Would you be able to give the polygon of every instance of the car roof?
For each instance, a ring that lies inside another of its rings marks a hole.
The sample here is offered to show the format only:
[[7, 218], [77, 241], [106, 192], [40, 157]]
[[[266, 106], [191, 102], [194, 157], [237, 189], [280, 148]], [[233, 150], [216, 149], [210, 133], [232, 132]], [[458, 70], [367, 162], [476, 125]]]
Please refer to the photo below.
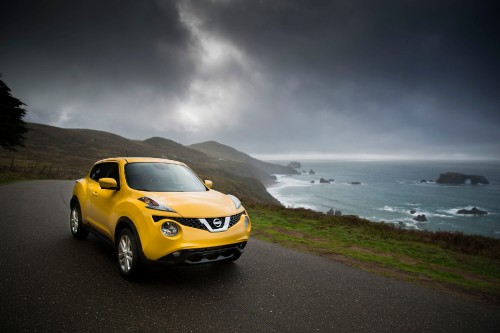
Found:
[[109, 162], [118, 162], [122, 161], [126, 163], [148, 162], [157, 163], [165, 163], [176, 164], [180, 164], [184, 165], [184, 163], [178, 161], [166, 159], [159, 158], [145, 157], [114, 157], [112, 158], [108, 158], [97, 161], [96, 163]]

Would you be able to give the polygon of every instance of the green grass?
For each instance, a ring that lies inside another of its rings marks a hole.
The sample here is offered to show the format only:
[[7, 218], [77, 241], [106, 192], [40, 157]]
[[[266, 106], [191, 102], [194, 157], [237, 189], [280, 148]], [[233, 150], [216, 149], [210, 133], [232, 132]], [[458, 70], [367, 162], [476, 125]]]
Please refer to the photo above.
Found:
[[256, 205], [246, 206], [251, 215], [253, 237], [303, 251], [335, 259], [357, 267], [389, 276], [430, 286], [465, 296], [471, 297], [500, 305], [500, 240], [479, 236], [472, 236], [459, 233], [416, 231], [401, 229], [391, 224], [371, 222], [354, 216], [330, 216], [304, 209], [288, 209], [274, 206]]

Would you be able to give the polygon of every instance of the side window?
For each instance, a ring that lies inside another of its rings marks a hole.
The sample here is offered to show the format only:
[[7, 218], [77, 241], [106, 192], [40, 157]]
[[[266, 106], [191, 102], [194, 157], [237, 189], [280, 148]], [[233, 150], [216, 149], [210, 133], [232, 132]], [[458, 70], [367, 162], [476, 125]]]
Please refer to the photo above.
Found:
[[108, 163], [102, 163], [95, 165], [91, 171], [90, 176], [90, 178], [97, 182], [100, 178], [112, 178], [116, 180], [119, 187], [119, 172], [118, 163], [110, 162], [106, 162]]
[[99, 164], [96, 164], [91, 171], [90, 176], [91, 179], [97, 182], [99, 179], [105, 177], [103, 176], [105, 169], [105, 164], [107, 163], [103, 163]]
[[120, 187], [119, 174], [119, 167], [118, 163], [107, 163], [108, 165], [106, 176], [103, 177], [105, 177], [112, 178], [116, 180], [118, 187]]

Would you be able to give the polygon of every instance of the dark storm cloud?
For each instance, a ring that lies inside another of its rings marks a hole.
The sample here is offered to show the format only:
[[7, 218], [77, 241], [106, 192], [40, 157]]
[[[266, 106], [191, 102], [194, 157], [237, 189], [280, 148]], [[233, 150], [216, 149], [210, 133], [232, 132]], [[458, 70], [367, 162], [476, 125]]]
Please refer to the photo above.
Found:
[[[23, 96], [29, 106], [29, 116], [31, 120], [69, 126], [96, 126], [97, 122], [112, 122], [114, 126], [103, 126], [108, 130], [118, 129], [124, 134], [128, 132], [138, 135], [148, 128], [133, 129], [133, 119], [154, 96], [170, 97], [182, 94], [188, 85], [193, 65], [185, 54], [188, 47], [189, 34], [179, 19], [176, 4], [168, 1], [159, 5], [147, 1], [86, 1], [82, 2], [60, 1], [38, 2], [17, 1], [2, 7], [1, 30], [2, 50], [0, 58], [5, 80]], [[133, 97], [133, 103], [125, 99]]]
[[[2, 51], [11, 55], [8, 59], [21, 65], [37, 74], [62, 76], [61, 69], [69, 70], [71, 75], [95, 76], [118, 85], [127, 84], [127, 80], [133, 79], [138, 82], [150, 85], [168, 82], [184, 77], [190, 66], [183, 55], [187, 46], [188, 33], [180, 22], [175, 3], [166, 1], [160, 8], [147, 1], [86, 1], [82, 2], [60, 1], [35, 2], [17, 1], [3, 10], [1, 39], [5, 47]], [[161, 53], [156, 50], [163, 44], [168, 46], [168, 51]], [[164, 79], [168, 72], [169, 80]]]
[[[240, 2], [217, 6], [195, 6], [200, 16], [210, 18], [203, 28], [239, 43], [246, 53], [271, 70], [269, 77], [275, 88], [273, 92], [278, 100], [291, 97], [299, 109], [308, 115], [302, 130], [290, 135], [303, 139], [304, 144], [296, 143], [304, 150], [316, 136], [315, 132], [329, 133], [331, 146], [352, 146], [349, 134], [353, 132], [365, 141], [381, 141], [378, 147], [356, 140], [361, 151], [364, 147], [377, 151], [395, 150], [399, 147], [422, 150], [434, 150], [435, 146], [441, 144], [457, 153], [471, 143], [477, 143], [498, 155], [499, 123], [499, 32], [498, 13], [493, 3], [400, 1], [380, 2], [333, 1], [287, 2], [261, 2], [257, 5], [249, 2]], [[324, 112], [331, 113], [331, 123], [326, 125]], [[311, 127], [319, 117], [320, 130]], [[412, 141], [429, 146], [423, 149]]]
[[17, 95], [29, 105], [31, 120], [71, 127], [89, 127], [115, 131], [124, 136], [142, 138], [159, 135], [186, 143], [214, 139], [249, 152], [265, 154], [291, 153], [447, 156], [500, 158], [500, 93], [500, 51], [498, 11], [494, 2], [446, 1], [213, 1], [118, 1], [71, 3], [65, 2], [17, 2], [2, 11], [0, 70]]

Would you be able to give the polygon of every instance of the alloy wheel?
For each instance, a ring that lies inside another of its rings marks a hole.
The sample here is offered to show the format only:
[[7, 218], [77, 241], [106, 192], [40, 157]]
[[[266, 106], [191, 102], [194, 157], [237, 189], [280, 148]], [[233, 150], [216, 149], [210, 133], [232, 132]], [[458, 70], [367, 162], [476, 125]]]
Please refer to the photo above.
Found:
[[133, 253], [132, 249], [131, 240], [129, 236], [125, 234], [123, 234], [119, 242], [118, 251], [118, 258], [120, 267], [122, 271], [122, 272], [127, 273], [132, 269], [133, 259]]
[[79, 224], [79, 216], [78, 212], [76, 208], [73, 208], [71, 211], [70, 222], [70, 226], [73, 234], [75, 234], [78, 232]]

